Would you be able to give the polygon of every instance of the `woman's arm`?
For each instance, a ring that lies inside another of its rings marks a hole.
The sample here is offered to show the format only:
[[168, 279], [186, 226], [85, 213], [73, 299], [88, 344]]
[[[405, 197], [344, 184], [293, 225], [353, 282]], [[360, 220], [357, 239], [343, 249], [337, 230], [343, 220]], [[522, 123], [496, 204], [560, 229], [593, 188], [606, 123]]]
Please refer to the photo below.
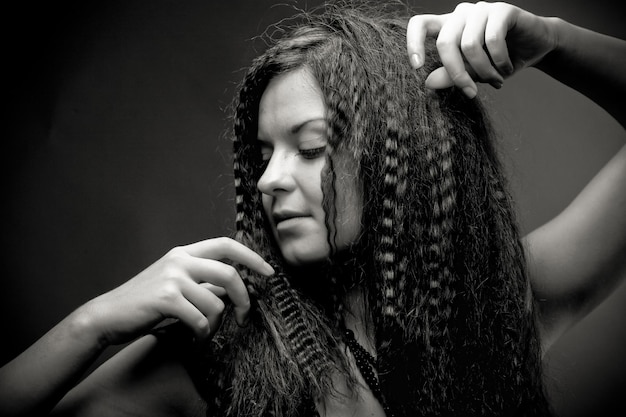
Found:
[[[544, 351], [566, 330], [591, 311], [611, 293], [626, 276], [626, 145], [602, 169], [562, 213], [548, 223], [529, 234], [526, 239], [529, 256], [530, 274], [539, 310]], [[626, 42], [579, 27], [559, 19], [550, 19], [558, 40], [556, 48], [537, 63], [536, 67], [561, 82], [581, 92], [612, 115], [622, 126], [626, 128], [626, 108], [621, 104], [621, 99], [626, 93]]]
[[89, 322], [88, 314], [84, 314], [85, 307], [78, 309], [63, 320], [26, 351], [0, 369], [0, 414], [8, 416], [27, 415], [43, 415], [55, 405], [79, 380], [92, 363], [96, 360], [102, 351], [106, 347], [94, 332], [93, 326]]
[[626, 128], [626, 108], [623, 104], [623, 97], [626, 92], [626, 41], [598, 33], [569, 23], [560, 19], [553, 18], [549, 20], [556, 38], [556, 46], [554, 50], [541, 59], [535, 66], [555, 79], [583, 94], [602, 107], [618, 121], [622, 126]]
[[531, 233], [525, 238], [528, 251], [529, 272], [539, 313], [544, 351], [566, 330], [591, 311], [611, 293], [626, 276], [626, 146], [624, 146], [591, 181], [567, 208], [551, 221]]
[[[260, 256], [241, 244], [226, 238], [216, 238], [176, 248], [135, 277], [119, 287], [88, 302], [62, 321], [32, 346], [0, 370], [0, 416], [45, 415], [79, 380], [105, 347], [128, 342], [148, 332], [165, 318], [175, 318], [188, 327], [199, 341], [209, 338], [219, 326], [224, 306], [221, 297], [227, 296], [234, 306], [235, 318], [239, 324], [244, 325], [250, 306], [250, 300], [243, 281], [235, 269], [219, 260], [230, 259], [264, 275], [273, 273], [272, 269]], [[115, 386], [99, 380], [95, 374], [75, 389], [82, 395], [71, 394], [72, 398], [87, 402], [100, 396], [87, 391]], [[116, 376], [124, 372], [123, 367], [111, 365], [102, 369], [115, 369]], [[110, 375], [98, 371], [97, 375]]]
[[191, 416], [205, 416], [205, 405], [182, 361], [187, 359], [192, 352], [185, 352], [189, 347], [189, 343], [179, 342], [184, 347], [175, 346], [171, 343], [165, 343], [154, 335], [150, 334], [139, 339], [123, 349], [97, 369], [65, 396], [51, 414], [55, 416], [135, 416]]
[[[407, 49], [412, 65], [419, 68], [423, 63], [423, 43], [427, 36], [437, 37], [437, 47], [443, 66], [431, 73], [426, 82], [430, 88], [460, 87], [470, 98], [476, 95], [476, 82], [486, 82], [498, 88], [512, 74], [532, 65], [582, 93], [602, 107], [626, 127], [625, 107], [619, 103], [626, 92], [626, 42], [581, 28], [557, 18], [540, 17], [509, 4], [480, 2], [476, 4], [463, 3], [448, 15], [425, 15], [412, 18], [407, 31]], [[622, 149], [559, 216], [527, 237], [530, 277], [539, 312], [539, 321], [544, 350], [562, 333], [601, 302], [626, 275], [626, 149]]]

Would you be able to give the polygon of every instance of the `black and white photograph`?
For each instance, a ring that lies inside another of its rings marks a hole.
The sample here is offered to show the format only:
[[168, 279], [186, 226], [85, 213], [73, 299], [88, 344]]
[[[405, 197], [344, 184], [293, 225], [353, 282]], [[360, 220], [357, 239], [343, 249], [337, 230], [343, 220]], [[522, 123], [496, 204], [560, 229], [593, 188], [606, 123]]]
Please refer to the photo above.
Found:
[[136, 0], [96, 2], [63, 1], [12, 3], [4, 9], [5, 118], [2, 163], [4, 190], [2, 248], [0, 375], [0, 416], [96, 416], [319, 417], [490, 416], [616, 417], [626, 415], [626, 14], [614, 1], [514, 0], [507, 2], [461, 2], [453, 0]]

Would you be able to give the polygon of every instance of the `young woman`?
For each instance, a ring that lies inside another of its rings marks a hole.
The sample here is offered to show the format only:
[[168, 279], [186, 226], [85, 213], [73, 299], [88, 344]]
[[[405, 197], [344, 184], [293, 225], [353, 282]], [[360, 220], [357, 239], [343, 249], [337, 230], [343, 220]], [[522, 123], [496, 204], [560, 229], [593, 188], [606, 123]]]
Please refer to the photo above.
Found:
[[[379, 11], [329, 7], [322, 13], [306, 16], [253, 63], [241, 87], [234, 114], [235, 182], [237, 197], [237, 237], [207, 240], [175, 249], [127, 283], [84, 304], [0, 372], [2, 414], [115, 415], [489, 415], [549, 415], [541, 377], [541, 354], [567, 329], [604, 299], [624, 274], [626, 242], [625, 190], [626, 150], [621, 150], [560, 216], [520, 241], [486, 117], [476, 95], [478, 81], [498, 87], [517, 71], [532, 65], [588, 96], [624, 124], [624, 113], [609, 97], [626, 91], [626, 42], [575, 27], [559, 19], [538, 17], [509, 4], [460, 4], [453, 13], [402, 18]], [[104, 347], [140, 337], [82, 381], [82, 375]], [[153, 329], [167, 317], [178, 323]]]

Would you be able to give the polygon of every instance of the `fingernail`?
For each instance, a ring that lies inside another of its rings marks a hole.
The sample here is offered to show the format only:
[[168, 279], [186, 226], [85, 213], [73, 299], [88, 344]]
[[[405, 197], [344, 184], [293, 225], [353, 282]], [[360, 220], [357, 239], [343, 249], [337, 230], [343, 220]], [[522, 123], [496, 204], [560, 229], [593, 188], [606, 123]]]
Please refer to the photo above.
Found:
[[413, 68], [417, 69], [421, 67], [423, 63], [423, 62], [419, 54], [418, 54], [415, 53], [410, 56], [410, 61]]
[[502, 88], [503, 84], [502, 82], [498, 81], [494, 81], [491, 84], [494, 88], [498, 89]]
[[275, 272], [271, 265], [266, 262], [264, 262], [263, 268], [263, 272], [267, 275], [273, 275]]
[[205, 343], [209, 338], [211, 334], [211, 330], [210, 323], [205, 319], [204, 319], [198, 322], [198, 330], [196, 336], [196, 341], [201, 344]]
[[472, 99], [477, 95], [477, 91], [475, 87], [471, 86], [465, 86], [467, 87], [463, 87], [462, 90], [467, 97], [471, 99]]

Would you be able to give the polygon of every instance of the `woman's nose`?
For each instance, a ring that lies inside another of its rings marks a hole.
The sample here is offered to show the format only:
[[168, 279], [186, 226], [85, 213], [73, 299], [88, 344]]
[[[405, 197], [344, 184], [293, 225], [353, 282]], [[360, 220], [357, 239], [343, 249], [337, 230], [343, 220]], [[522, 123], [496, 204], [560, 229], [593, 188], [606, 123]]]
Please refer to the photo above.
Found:
[[257, 188], [261, 193], [269, 195], [274, 195], [278, 193], [291, 191], [295, 187], [295, 182], [291, 171], [292, 167], [289, 161], [289, 156], [282, 152], [274, 152], [270, 158], [264, 171], [257, 183]]

